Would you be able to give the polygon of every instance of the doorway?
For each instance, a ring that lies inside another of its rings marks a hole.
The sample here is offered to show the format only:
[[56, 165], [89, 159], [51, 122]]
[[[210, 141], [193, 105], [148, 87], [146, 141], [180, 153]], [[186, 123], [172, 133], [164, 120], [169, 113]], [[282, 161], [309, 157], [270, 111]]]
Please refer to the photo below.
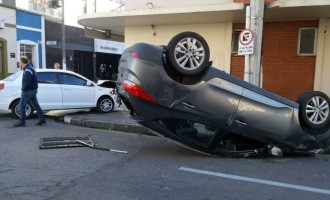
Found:
[[3, 70], [4, 63], [3, 48], [3, 44], [4, 43], [0, 42], [0, 79], [4, 78], [4, 68]]

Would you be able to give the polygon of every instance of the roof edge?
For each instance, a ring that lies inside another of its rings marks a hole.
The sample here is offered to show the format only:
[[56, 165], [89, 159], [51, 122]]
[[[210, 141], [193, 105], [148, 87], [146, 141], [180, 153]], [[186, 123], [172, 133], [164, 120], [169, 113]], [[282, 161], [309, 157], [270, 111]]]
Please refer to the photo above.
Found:
[[144, 9], [128, 10], [114, 11], [106, 12], [94, 13], [86, 14], [79, 16], [78, 17], [78, 24], [85, 26], [84, 25], [82, 21], [85, 19], [97, 18], [112, 17], [124, 17], [131, 16], [129, 17], [138, 16], [145, 16], [160, 15], [175, 14], [196, 13], [205, 12], [228, 11], [243, 10], [245, 6], [243, 3], [228, 3], [226, 4], [213, 5], [193, 6], [186, 7], [170, 8], [158, 8]]
[[313, 6], [321, 6], [330, 5], [330, 1], [328, 0], [307, 0], [303, 1], [299, 0], [278, 0], [268, 5], [269, 8], [276, 7], [285, 8], [292, 7], [296, 7]]

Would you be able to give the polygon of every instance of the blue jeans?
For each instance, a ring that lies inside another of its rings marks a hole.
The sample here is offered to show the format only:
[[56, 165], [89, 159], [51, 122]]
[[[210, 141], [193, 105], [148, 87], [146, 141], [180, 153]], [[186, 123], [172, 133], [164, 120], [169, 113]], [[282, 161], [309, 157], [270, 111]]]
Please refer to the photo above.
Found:
[[22, 91], [21, 97], [19, 105], [20, 113], [20, 121], [23, 123], [25, 123], [25, 119], [26, 117], [25, 112], [25, 108], [28, 102], [31, 100], [32, 103], [37, 112], [39, 120], [40, 121], [45, 121], [45, 118], [42, 111], [37, 99], [37, 89], [34, 90]]

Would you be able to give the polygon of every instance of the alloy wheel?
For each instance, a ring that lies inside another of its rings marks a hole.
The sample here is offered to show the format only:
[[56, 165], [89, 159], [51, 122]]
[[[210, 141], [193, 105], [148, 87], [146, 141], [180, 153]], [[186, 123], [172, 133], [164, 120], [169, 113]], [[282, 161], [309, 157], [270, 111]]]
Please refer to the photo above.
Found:
[[329, 107], [328, 103], [323, 97], [319, 96], [315, 96], [309, 100], [306, 107], [306, 115], [310, 122], [314, 124], [320, 124], [327, 120], [329, 116]]
[[205, 56], [205, 50], [201, 42], [194, 38], [188, 37], [187, 37], [178, 42], [175, 48], [175, 58], [180, 67], [186, 70], [193, 70], [200, 67], [202, 64], [204, 60]]
[[113, 106], [113, 104], [111, 100], [109, 99], [103, 99], [100, 103], [100, 107], [103, 112], [108, 112], [112, 110]]
[[[29, 116], [31, 114], [32, 110], [31, 106], [27, 104], [25, 108], [25, 116]], [[20, 114], [19, 103], [15, 108], [15, 112], [16, 116], [18, 116], [19, 118]]]

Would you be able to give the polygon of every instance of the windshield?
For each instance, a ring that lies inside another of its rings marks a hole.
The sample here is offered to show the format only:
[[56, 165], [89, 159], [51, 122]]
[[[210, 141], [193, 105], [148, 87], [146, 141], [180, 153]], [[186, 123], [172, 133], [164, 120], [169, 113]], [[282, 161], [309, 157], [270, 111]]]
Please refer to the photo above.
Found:
[[4, 79], [3, 81], [8, 82], [12, 82], [16, 80], [17, 78], [21, 76], [22, 72], [23, 71], [19, 71], [15, 73]]

